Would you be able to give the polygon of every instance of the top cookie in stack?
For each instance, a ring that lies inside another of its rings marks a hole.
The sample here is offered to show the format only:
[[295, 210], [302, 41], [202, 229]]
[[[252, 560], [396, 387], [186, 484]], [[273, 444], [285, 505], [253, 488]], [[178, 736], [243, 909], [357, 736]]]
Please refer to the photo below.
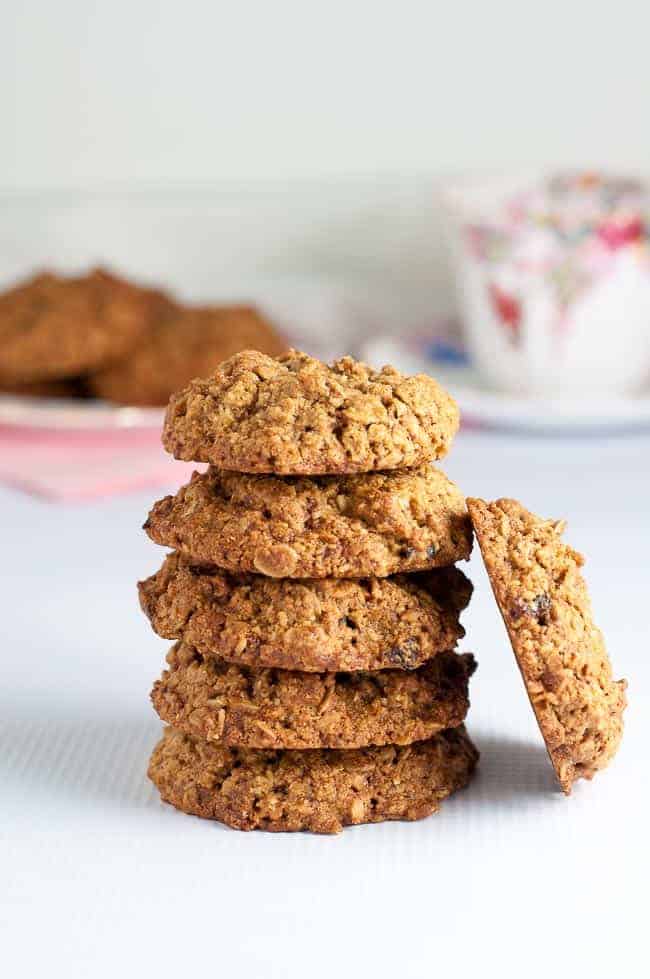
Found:
[[170, 401], [163, 433], [164, 446], [178, 458], [210, 463], [183, 488], [155, 504], [144, 527], [155, 542], [175, 549], [158, 573], [140, 584], [141, 603], [157, 633], [178, 640], [168, 657], [169, 667], [151, 693], [156, 710], [171, 727], [153, 754], [149, 773], [165, 799], [185, 811], [222, 820], [239, 828], [337, 830], [349, 823], [418, 818], [436, 811], [441, 800], [468, 780], [478, 757], [462, 726], [468, 708], [467, 687], [475, 660], [452, 651], [463, 631], [458, 619], [471, 594], [471, 585], [452, 564], [470, 556], [472, 533], [462, 493], [431, 462], [446, 453], [458, 426], [458, 411], [452, 399], [428, 376], [405, 377], [390, 367], [376, 372], [346, 356], [330, 367], [294, 350], [276, 360], [249, 350], [220, 365], [211, 377], [194, 381]]
[[163, 434], [163, 444], [177, 459], [200, 462], [242, 473], [274, 473], [280, 475], [315, 475], [360, 473], [416, 466], [445, 456], [460, 422], [456, 403], [432, 378], [422, 375], [407, 378], [389, 366], [377, 372], [347, 356], [330, 366], [294, 350], [277, 359], [249, 350], [225, 361], [210, 378], [196, 380], [170, 399]]

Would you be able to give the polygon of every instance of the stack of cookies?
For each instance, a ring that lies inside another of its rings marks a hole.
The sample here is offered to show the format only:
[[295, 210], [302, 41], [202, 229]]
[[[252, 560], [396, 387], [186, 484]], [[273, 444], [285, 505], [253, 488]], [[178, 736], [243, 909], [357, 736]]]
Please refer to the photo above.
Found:
[[210, 378], [196, 380], [171, 399], [164, 426], [163, 444], [176, 458], [209, 464], [176, 493], [155, 504], [144, 526], [154, 542], [173, 549], [158, 572], [139, 585], [141, 603], [157, 634], [176, 641], [167, 658], [168, 668], [151, 691], [154, 707], [168, 726], [150, 761], [149, 774], [164, 800], [186, 812], [221, 821], [240, 829], [339, 831], [344, 825], [395, 819], [418, 819], [436, 811], [442, 799], [469, 781], [478, 756], [463, 727], [474, 660], [453, 650], [463, 631], [458, 617], [470, 599], [471, 585], [454, 563], [469, 558], [473, 536], [462, 493], [432, 462], [446, 453], [459, 424], [456, 405], [431, 377], [405, 377], [389, 367], [377, 372], [347, 357], [329, 367], [295, 350], [277, 360], [249, 350], [221, 364]]

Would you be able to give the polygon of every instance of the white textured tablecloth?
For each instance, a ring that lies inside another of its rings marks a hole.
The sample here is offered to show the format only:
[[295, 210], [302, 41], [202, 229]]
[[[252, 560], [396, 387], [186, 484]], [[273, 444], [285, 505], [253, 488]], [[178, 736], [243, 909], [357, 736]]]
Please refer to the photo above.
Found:
[[166, 643], [153, 635], [137, 606], [135, 580], [155, 570], [163, 555], [139, 529], [152, 498], [146, 494], [79, 506], [54, 506], [5, 490], [0, 491], [4, 564], [2, 596], [3, 661], [0, 695], [0, 915], [2, 974], [9, 976], [105, 976], [370, 977], [545, 976], [647, 975], [649, 717], [648, 586], [650, 439], [550, 441], [463, 432], [445, 467], [469, 495], [513, 495], [544, 515], [568, 518], [567, 540], [588, 554], [586, 570], [599, 623], [605, 632], [617, 675], [628, 676], [630, 704], [623, 747], [612, 768], [565, 799], [559, 795], [478, 556], [469, 567], [477, 591], [466, 619], [466, 643], [479, 659], [468, 726], [482, 752], [480, 773], [469, 789], [447, 802], [440, 814], [423, 822], [353, 828], [336, 838], [302, 835], [241, 834], [179, 814], [162, 804], [143, 774], [160, 726], [147, 701], [151, 682], [162, 668]]

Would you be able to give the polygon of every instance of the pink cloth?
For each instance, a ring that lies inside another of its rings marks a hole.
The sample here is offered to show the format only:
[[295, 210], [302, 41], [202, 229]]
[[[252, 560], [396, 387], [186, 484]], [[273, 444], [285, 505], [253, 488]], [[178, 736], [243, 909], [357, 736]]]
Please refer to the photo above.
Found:
[[173, 487], [187, 481], [193, 470], [202, 467], [175, 461], [162, 449], [159, 429], [128, 429], [106, 432], [53, 430], [5, 425], [0, 427], [0, 481], [36, 495], [58, 501], [75, 500], [88, 500], [161, 485]]

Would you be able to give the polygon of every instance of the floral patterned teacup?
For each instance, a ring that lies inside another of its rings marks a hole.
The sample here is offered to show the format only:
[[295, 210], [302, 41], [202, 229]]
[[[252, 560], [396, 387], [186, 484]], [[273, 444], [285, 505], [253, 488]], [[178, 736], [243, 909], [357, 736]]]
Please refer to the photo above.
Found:
[[494, 387], [513, 393], [535, 395], [579, 396], [586, 393], [621, 394], [638, 392], [650, 376], [650, 195], [639, 181], [587, 173], [457, 184], [445, 194], [453, 225], [453, 242], [466, 339], [469, 351], [482, 374]]

